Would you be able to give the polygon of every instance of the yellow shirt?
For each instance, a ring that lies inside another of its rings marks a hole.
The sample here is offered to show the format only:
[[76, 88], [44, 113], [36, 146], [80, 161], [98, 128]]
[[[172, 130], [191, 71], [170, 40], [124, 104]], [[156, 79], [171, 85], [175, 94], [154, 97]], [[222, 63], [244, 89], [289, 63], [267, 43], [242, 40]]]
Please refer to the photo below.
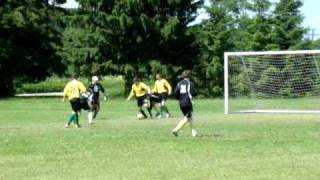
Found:
[[80, 81], [76, 80], [73, 80], [67, 84], [64, 89], [64, 97], [68, 98], [70, 100], [76, 98], [80, 98], [80, 93], [85, 92], [86, 92], [86, 89], [84, 85]]
[[128, 100], [132, 98], [133, 96], [140, 97], [145, 95], [150, 92], [150, 88], [145, 84], [141, 82], [137, 85], [134, 83], [132, 86], [132, 88], [130, 94], [128, 98]]
[[156, 80], [155, 83], [153, 90], [154, 93], [163, 93], [168, 92], [169, 96], [172, 92], [172, 88], [171, 86], [166, 79], [162, 79], [160, 80]]

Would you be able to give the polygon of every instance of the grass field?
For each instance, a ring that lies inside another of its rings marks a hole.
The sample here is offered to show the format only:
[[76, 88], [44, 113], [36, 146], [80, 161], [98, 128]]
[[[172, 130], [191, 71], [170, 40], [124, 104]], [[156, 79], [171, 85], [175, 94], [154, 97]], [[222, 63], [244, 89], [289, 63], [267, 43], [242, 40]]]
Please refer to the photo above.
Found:
[[108, 104], [103, 104], [102, 111], [94, 127], [86, 127], [86, 112], [83, 113], [81, 123], [85, 126], [79, 130], [74, 127], [65, 130], [64, 126], [69, 110], [69, 103], [64, 104], [58, 99], [10, 99], [0, 100], [0, 179], [51, 179], [176, 179], [286, 179], [320, 179], [320, 115], [291, 115], [243, 114], [223, 115], [223, 100], [196, 100], [195, 105], [195, 118], [201, 137], [191, 138], [190, 130], [186, 127], [177, 139], [171, 135], [170, 131], [176, 124], [181, 116], [175, 101], [170, 100], [169, 106], [174, 117], [169, 119], [153, 120], [136, 120], [136, 112], [135, 101], [128, 102], [124, 100], [111, 100]]

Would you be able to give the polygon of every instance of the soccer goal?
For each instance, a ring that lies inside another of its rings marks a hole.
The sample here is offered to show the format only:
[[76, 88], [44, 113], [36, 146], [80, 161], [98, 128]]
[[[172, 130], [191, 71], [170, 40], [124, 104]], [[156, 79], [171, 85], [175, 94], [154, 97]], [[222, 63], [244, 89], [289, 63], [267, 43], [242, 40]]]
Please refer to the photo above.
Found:
[[225, 107], [225, 114], [242, 112], [251, 113], [320, 113], [320, 50], [301, 50], [297, 51], [278, 51], [256, 52], [225, 52], [224, 57], [224, 85]]

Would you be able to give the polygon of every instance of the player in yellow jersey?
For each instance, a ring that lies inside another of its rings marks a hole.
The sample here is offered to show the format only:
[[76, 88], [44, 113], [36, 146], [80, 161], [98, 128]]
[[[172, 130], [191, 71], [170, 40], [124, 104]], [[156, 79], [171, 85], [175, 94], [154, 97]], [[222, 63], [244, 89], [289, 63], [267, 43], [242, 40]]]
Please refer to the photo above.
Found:
[[147, 116], [145, 112], [144, 111], [148, 106], [148, 100], [147, 95], [150, 94], [150, 89], [147, 85], [142, 82], [137, 78], [134, 78], [134, 83], [132, 86], [132, 88], [129, 97], [126, 99], [129, 100], [135, 96], [137, 100], [137, 104], [139, 109], [139, 112], [144, 116], [142, 117], [147, 118]]
[[171, 117], [170, 116], [170, 114], [166, 105], [166, 102], [169, 94], [170, 96], [172, 92], [172, 88], [171, 86], [166, 79], [162, 78], [161, 74], [157, 74], [156, 76], [156, 80], [152, 92], [158, 95], [160, 104], [160, 110], [161, 116]]
[[66, 98], [70, 101], [72, 112], [69, 118], [68, 122], [65, 126], [66, 128], [70, 127], [70, 125], [74, 120], [74, 123], [77, 125], [75, 126], [79, 128], [81, 127], [79, 123], [79, 117], [81, 109], [80, 97], [80, 93], [82, 93], [86, 92], [86, 89], [82, 82], [78, 81], [76, 76], [73, 76], [71, 81], [65, 86], [63, 94], [63, 102], [64, 102]]

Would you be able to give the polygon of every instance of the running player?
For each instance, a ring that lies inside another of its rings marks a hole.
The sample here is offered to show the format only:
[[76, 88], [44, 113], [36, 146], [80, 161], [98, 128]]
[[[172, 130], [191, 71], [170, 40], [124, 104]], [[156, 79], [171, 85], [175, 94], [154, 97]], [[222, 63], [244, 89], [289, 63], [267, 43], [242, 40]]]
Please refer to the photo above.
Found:
[[137, 100], [137, 104], [139, 109], [139, 112], [144, 116], [142, 117], [147, 118], [147, 116], [145, 112], [144, 111], [148, 106], [148, 100], [147, 95], [150, 94], [150, 89], [147, 85], [142, 82], [136, 77], [134, 79], [134, 83], [132, 86], [132, 88], [129, 97], [126, 99], [129, 100], [135, 96]]
[[105, 91], [102, 85], [98, 82], [99, 80], [100, 79], [96, 76], [92, 76], [92, 81], [87, 90], [90, 93], [88, 102], [90, 109], [89, 107], [88, 120], [88, 124], [91, 125], [92, 125], [94, 120], [96, 119], [97, 115], [100, 110], [100, 102], [99, 98], [100, 92], [104, 95], [104, 101], [107, 101], [107, 97], [105, 93]]
[[65, 86], [63, 96], [63, 101], [64, 103], [66, 97], [70, 102], [72, 110], [72, 112], [66, 125], [64, 126], [67, 128], [69, 128], [71, 123], [73, 122], [75, 123], [77, 128], [79, 128], [81, 127], [79, 123], [79, 116], [81, 111], [80, 94], [81, 93], [85, 93], [86, 91], [86, 89], [82, 82], [81, 83], [78, 79], [77, 81], [77, 76], [72, 76], [72, 80]]
[[169, 94], [170, 96], [172, 92], [172, 88], [171, 86], [166, 79], [162, 78], [163, 77], [159, 74], [157, 74], [155, 84], [153, 89], [152, 92], [158, 95], [160, 104], [160, 110], [161, 116], [170, 117], [170, 114], [166, 105], [166, 102]]
[[180, 108], [184, 116], [184, 117], [177, 125], [172, 131], [172, 134], [177, 137], [178, 135], [178, 131], [182, 128], [187, 124], [189, 123], [192, 132], [192, 136], [195, 137], [197, 136], [197, 131], [194, 129], [193, 122], [192, 114], [193, 110], [193, 104], [192, 100], [196, 93], [193, 84], [190, 80], [191, 71], [187, 70], [185, 70], [182, 75], [182, 79], [177, 85], [175, 91], [175, 96], [178, 101], [179, 99]]

